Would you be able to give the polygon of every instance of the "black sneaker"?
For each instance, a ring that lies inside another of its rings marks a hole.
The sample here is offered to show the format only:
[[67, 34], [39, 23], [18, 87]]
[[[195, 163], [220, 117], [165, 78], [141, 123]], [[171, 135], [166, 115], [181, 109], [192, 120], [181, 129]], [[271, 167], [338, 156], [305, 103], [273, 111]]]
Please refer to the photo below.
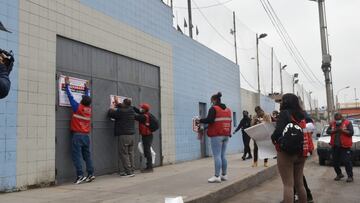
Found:
[[349, 183], [354, 181], [353, 178], [354, 177], [348, 177], [346, 181], [347, 182]]
[[91, 182], [95, 180], [95, 176], [93, 175], [88, 175], [86, 179], [86, 182]]
[[78, 176], [76, 180], [75, 179], [74, 184], [80, 184], [86, 180], [86, 177], [82, 176]]
[[242, 159], [243, 161], [247, 159], [246, 158], [245, 156], [242, 156]]
[[342, 174], [338, 175], [337, 175], [334, 180], [336, 181], [340, 181], [343, 177], [344, 179], [344, 175]]
[[250, 154], [246, 159], [252, 159], [253, 158]]

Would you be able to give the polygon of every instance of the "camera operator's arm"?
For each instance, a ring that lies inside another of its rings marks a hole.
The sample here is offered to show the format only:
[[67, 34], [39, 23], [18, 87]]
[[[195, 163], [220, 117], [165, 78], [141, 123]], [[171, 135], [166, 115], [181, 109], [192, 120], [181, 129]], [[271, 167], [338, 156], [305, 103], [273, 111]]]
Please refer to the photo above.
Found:
[[1, 54], [0, 59], [0, 99], [1, 99], [5, 98], [8, 94], [10, 90], [11, 83], [9, 77], [9, 73], [8, 69], [5, 65], [3, 61], [3, 57]]
[[73, 112], [76, 112], [78, 110], [78, 106], [79, 106], [78, 102], [76, 102], [71, 92], [70, 87], [70, 82], [69, 77], [67, 77], [65, 78], [66, 92], [71, 105]]

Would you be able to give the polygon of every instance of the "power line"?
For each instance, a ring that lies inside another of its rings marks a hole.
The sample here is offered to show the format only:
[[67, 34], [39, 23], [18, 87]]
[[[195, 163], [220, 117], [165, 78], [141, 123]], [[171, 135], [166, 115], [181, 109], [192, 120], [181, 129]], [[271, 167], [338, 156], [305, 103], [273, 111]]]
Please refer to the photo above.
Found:
[[[263, 7], [280, 37], [286, 47], [301, 71], [304, 75], [309, 81], [313, 81], [313, 77], [318, 83], [319, 84], [323, 86], [323, 85], [317, 77], [311, 70], [307, 64], [305, 60], [297, 48], [278, 17], [275, 12], [274, 9], [270, 8], [270, 3], [269, 1], [267, 5], [265, 1], [266, 0], [260, 0], [261, 3]], [[307, 69], [310, 70], [311, 74], [308, 73]], [[312, 84], [315, 88], [314, 84]]]
[[314, 73], [311, 69], [308, 64], [304, 58], [301, 53], [295, 45], [294, 41], [292, 39], [285, 28], [282, 23], [272, 6], [270, 2], [267, 0], [267, 2], [271, 10], [278, 21], [283, 30], [287, 36], [290, 42], [293, 46], [300, 57], [302, 62], [303, 62], [306, 68], [308, 68], [308, 69], [312, 75], [319, 83], [319, 84], [323, 85], [322, 83]]
[[[227, 40], [215, 27], [210, 21], [201, 10], [202, 9], [198, 9], [198, 10], [202, 16], [206, 21], [213, 29], [223, 40], [231, 45], [233, 44]], [[253, 87], [251, 83], [247, 80], [241, 72], [239, 69], [240, 74], [245, 81], [249, 86], [255, 90], [257, 89]], [[199, 8], [195, 0], [193, 0], [194, 5], [195, 3], [196, 8]]]
[[[298, 67], [300, 70], [309, 81], [313, 81], [307, 72], [302, 68], [302, 64], [301, 63], [294, 52], [293, 49], [288, 42], [286, 37], [282, 30], [278, 26], [277, 22], [272, 14], [269, 9], [262, 0], [260, 0], [261, 3], [264, 9], [271, 21], [276, 31], [279, 35], [285, 46], [288, 50], [294, 61], [298, 66]], [[312, 86], [316, 88], [313, 83], [310, 84], [314, 85]]]
[[[235, 1], [233, 0], [229, 0], [222, 2], [218, 2], [218, 3], [206, 6], [198, 7], [193, 9], [205, 9], [215, 7], [224, 5], [232, 1]], [[186, 7], [180, 7], [182, 6], [178, 7], [174, 6], [174, 8], [183, 9], [189, 9]]]

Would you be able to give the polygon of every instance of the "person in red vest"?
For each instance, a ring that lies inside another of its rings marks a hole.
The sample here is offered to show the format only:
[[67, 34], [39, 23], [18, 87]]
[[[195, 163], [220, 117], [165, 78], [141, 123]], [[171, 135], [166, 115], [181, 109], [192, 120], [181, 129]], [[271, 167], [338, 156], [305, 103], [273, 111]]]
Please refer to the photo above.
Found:
[[150, 110], [151, 106], [146, 103], [144, 103], [140, 105], [140, 110], [136, 108], [134, 108], [135, 112], [140, 114], [136, 120], [139, 122], [139, 133], [142, 137], [142, 141], [144, 150], [144, 155], [147, 161], [146, 164], [146, 168], [140, 172], [146, 173], [150, 173], [153, 172], [152, 156], [151, 149], [152, 144], [153, 140], [153, 134], [149, 127], [150, 125]]
[[341, 113], [336, 113], [334, 116], [334, 121], [330, 122], [329, 126], [327, 130], [327, 134], [331, 135], [330, 145], [332, 146], [333, 150], [333, 163], [335, 171], [338, 176], [333, 180], [338, 181], [345, 177], [344, 176], [341, 170], [340, 165], [342, 161], [344, 163], [347, 175], [348, 175], [347, 182], [353, 182], [353, 173], [351, 157], [352, 137], [354, 133], [353, 127], [351, 122], [347, 119], [343, 118]]
[[207, 133], [210, 138], [211, 142], [211, 147], [214, 159], [215, 171], [215, 175], [208, 180], [209, 183], [218, 183], [228, 180], [227, 171], [227, 167], [226, 150], [229, 139], [231, 135], [232, 114], [231, 109], [227, 108], [225, 104], [221, 103], [221, 98], [222, 96], [221, 91], [211, 97], [212, 106], [209, 110], [207, 118], [200, 119], [198, 123], [208, 124], [208, 128]]
[[[66, 92], [68, 97], [73, 111], [71, 122], [72, 142], [72, 158], [74, 165], [76, 169], [76, 173], [77, 177], [74, 183], [79, 184], [83, 182], [90, 182], [95, 180], [94, 171], [90, 150], [90, 140], [89, 135], [91, 127], [91, 116], [92, 112], [91, 103], [91, 97], [89, 96], [88, 81], [85, 85], [85, 94], [82, 98], [80, 104], [75, 100], [71, 92], [70, 87], [70, 82], [69, 77], [65, 77]], [[81, 155], [85, 162], [88, 176], [84, 176], [82, 168]]]

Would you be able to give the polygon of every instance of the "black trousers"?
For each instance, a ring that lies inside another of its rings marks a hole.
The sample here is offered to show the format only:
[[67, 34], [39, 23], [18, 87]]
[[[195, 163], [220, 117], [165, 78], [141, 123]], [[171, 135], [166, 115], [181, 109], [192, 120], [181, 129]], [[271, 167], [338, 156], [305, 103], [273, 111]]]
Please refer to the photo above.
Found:
[[[253, 158], [254, 162], [257, 162], [258, 160], [258, 147], [254, 139], [254, 160]], [[267, 161], [268, 163], [268, 159], [264, 159], [265, 164]]]
[[[307, 196], [307, 198], [308, 200], [313, 198], [312, 195], [310, 188], [308, 186], [305, 176], [303, 176], [303, 181]], [[296, 194], [296, 190], [294, 186], [294, 194]]]
[[145, 168], [149, 169], [152, 169], [153, 167], [152, 163], [152, 159], [151, 148], [153, 139], [153, 135], [148, 135], [146, 136], [142, 136], [142, 140], [144, 151], [144, 155], [147, 161], [146, 165], [147, 167]]
[[351, 157], [352, 152], [350, 148], [334, 147], [333, 148], [333, 163], [334, 169], [337, 175], [343, 174], [340, 167], [342, 162], [344, 163], [347, 175], [349, 176], [347, 177], [353, 177], [353, 173]]
[[244, 146], [244, 152], [243, 157], [246, 157], [247, 155], [252, 156], [251, 154], [250, 141], [251, 139], [243, 130], [242, 135]]

